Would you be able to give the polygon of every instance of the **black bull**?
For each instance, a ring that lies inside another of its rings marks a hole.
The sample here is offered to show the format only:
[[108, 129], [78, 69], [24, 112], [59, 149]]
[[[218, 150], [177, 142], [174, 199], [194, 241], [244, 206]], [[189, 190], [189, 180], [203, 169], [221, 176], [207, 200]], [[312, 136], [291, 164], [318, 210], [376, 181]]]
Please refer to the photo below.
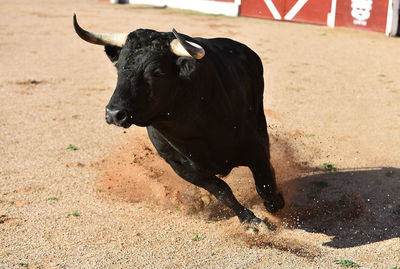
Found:
[[106, 122], [127, 128], [133, 124], [146, 127], [150, 139], [159, 154], [174, 170], [179, 176], [197, 186], [204, 188], [235, 212], [241, 222], [253, 225], [262, 225], [261, 220], [237, 201], [228, 185], [215, 175], [227, 175], [235, 166], [246, 166], [250, 168], [254, 177], [257, 191], [269, 212], [275, 212], [284, 207], [283, 196], [277, 192], [274, 171], [270, 163], [269, 141], [263, 107], [263, 95], [264, 87], [262, 63], [257, 54], [243, 44], [226, 38], [205, 39], [201, 38], [194, 38], [174, 32], [161, 32], [140, 29], [128, 34], [106, 34], [90, 33], [79, 27], [74, 14], [74, 27], [79, 36], [90, 43], [105, 45], [105, 52], [118, 69], [118, 80], [116, 88], [106, 108]]

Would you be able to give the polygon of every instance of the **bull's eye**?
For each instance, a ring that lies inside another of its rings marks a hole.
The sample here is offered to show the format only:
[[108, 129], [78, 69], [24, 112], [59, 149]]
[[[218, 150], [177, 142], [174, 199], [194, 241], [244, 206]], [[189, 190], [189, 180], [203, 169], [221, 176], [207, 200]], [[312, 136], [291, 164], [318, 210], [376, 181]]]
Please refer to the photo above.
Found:
[[159, 77], [165, 75], [164, 71], [163, 73], [162, 70], [159, 68], [155, 68], [157, 69], [152, 70], [152, 76], [157, 77]]

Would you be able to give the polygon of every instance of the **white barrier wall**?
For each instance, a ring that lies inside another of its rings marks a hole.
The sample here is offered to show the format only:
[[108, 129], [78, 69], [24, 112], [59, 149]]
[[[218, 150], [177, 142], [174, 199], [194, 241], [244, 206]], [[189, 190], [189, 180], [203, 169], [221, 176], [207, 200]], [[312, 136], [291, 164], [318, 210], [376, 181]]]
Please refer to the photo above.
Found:
[[110, 0], [111, 3], [118, 3], [141, 4], [145, 4], [157, 6], [167, 6], [173, 8], [185, 9], [190, 10], [195, 10], [200, 12], [218, 15], [237, 16], [239, 15], [240, 0], [127, 0], [123, 1], [115, 0]]

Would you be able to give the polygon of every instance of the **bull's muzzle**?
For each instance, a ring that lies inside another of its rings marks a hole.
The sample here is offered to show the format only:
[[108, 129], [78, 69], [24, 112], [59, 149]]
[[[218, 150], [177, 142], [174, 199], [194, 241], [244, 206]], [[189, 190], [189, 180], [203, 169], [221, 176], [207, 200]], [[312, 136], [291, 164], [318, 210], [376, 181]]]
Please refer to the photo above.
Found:
[[110, 124], [115, 124], [115, 125], [124, 127], [127, 126], [127, 119], [128, 119], [126, 111], [122, 110], [111, 110], [108, 108], [106, 108], [106, 113], [105, 118], [107, 123]]

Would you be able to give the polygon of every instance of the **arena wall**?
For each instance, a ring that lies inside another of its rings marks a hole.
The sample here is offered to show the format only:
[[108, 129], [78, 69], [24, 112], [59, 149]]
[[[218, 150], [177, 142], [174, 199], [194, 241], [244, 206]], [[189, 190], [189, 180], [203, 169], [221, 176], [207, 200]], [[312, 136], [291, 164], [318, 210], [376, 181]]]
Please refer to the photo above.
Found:
[[113, 3], [147, 4], [151, 5], [193, 10], [206, 13], [233, 16], [242, 16], [285, 21], [289, 21], [322, 25], [327, 25], [331, 27], [346, 27], [384, 33], [388, 35], [394, 35], [398, 32], [399, 20], [399, 4], [400, 0], [109, 0]]

